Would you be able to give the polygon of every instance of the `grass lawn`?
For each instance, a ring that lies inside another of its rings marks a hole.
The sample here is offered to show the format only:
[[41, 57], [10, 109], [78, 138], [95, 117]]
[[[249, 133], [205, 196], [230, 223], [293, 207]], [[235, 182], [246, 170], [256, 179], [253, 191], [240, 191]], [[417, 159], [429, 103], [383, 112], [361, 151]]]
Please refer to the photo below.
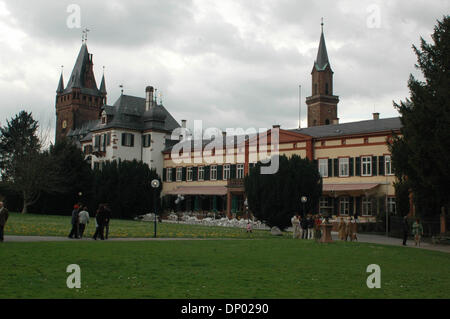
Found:
[[[56, 236], [63, 237], [68, 236], [71, 229], [71, 216], [61, 216], [39, 215], [11, 213], [4, 231], [6, 235], [43, 236]], [[270, 232], [263, 230], [254, 230], [251, 235], [246, 233], [245, 229], [226, 227], [212, 227], [197, 225], [163, 223], [158, 223], [157, 230], [158, 237], [169, 238], [267, 238], [271, 237]], [[110, 232], [109, 236], [112, 238], [121, 238], [125, 237], [142, 238], [153, 237], [154, 233], [154, 226], [153, 222], [147, 222], [128, 220], [121, 220], [113, 219], [110, 223]], [[92, 237], [95, 231], [95, 221], [91, 217], [91, 221], [85, 233], [85, 237]], [[289, 237], [289, 233], [284, 235]]]
[[[418, 249], [361, 243], [337, 242], [330, 244], [319, 244], [311, 241], [291, 240], [284, 238], [267, 238], [260, 240], [159, 241], [135, 242], [102, 242], [86, 241], [21, 243], [7, 242], [0, 245], [0, 298], [229, 298], [448, 298], [450, 294], [450, 254]], [[369, 264], [378, 264], [381, 268], [381, 289], [369, 289], [366, 285], [367, 276], [366, 269]], [[66, 284], [68, 264], [78, 264], [81, 268], [81, 289], [67, 289]]]

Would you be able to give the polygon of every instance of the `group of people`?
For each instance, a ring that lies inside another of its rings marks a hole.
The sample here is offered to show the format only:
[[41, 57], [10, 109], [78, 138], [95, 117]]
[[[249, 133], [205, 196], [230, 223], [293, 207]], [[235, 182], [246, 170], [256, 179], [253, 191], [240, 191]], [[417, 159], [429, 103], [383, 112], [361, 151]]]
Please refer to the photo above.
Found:
[[[82, 205], [82, 203], [75, 204], [72, 213], [72, 221], [71, 219], [72, 228], [68, 236], [69, 238], [74, 239], [79, 239], [83, 238], [86, 227], [89, 222], [90, 218], [89, 213], [87, 207]], [[96, 212], [95, 217], [95, 225], [96, 229], [94, 234], [92, 238], [95, 240], [99, 237], [101, 240], [108, 239], [109, 233], [109, 224], [111, 217], [111, 210], [108, 204], [100, 204]]]
[[291, 221], [293, 229], [293, 238], [296, 239], [300, 238], [303, 239], [311, 239], [320, 240], [321, 236], [321, 231], [320, 226], [325, 220], [320, 214], [316, 215], [309, 214], [305, 217], [303, 217], [297, 214], [291, 218]]
[[346, 222], [345, 222], [343, 217], [341, 217], [338, 226], [338, 238], [341, 240], [346, 241], [348, 240], [353, 241], [357, 241], [357, 231], [358, 223], [357, 216], [356, 218], [350, 217], [350, 219]]

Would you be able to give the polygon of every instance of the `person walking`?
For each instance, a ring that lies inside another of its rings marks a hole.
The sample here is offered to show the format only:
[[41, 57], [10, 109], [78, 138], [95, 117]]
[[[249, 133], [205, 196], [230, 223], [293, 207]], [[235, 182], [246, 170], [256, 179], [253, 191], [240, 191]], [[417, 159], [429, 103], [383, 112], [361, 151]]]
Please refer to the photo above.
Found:
[[423, 227], [418, 218], [412, 225], [412, 233], [414, 237], [415, 243], [416, 246], [420, 246], [421, 237], [423, 236]]
[[321, 237], [321, 231], [320, 226], [322, 223], [320, 216], [321, 215], [316, 215], [314, 221], [314, 225], [315, 229], [314, 232], [314, 237], [317, 242], [320, 241]]
[[109, 225], [112, 213], [110, 208], [109, 205], [110, 204], [106, 204], [108, 203], [104, 204], [104, 219], [105, 235], [105, 239], [107, 240], [109, 236]]
[[407, 216], [404, 216], [403, 223], [403, 246], [404, 246], [408, 245], [406, 244], [409, 233], [409, 225]]
[[72, 213], [72, 217], [71, 221], [72, 227], [70, 234], [69, 233], [68, 238], [74, 239], [79, 239], [79, 234], [78, 230], [79, 226], [79, 210], [80, 208], [78, 204], [75, 204]]
[[352, 219], [352, 236], [351, 241], [357, 241], [357, 236], [358, 226], [359, 220], [358, 222], [358, 217], [356, 214], [354, 219]]
[[346, 229], [345, 223], [343, 217], [340, 217], [340, 221], [338, 225], [338, 236], [340, 240], [345, 240], [346, 234], [345, 235]]
[[84, 206], [80, 212], [79, 215], [79, 235], [80, 239], [82, 238], [87, 224], [89, 223], [89, 219], [90, 217], [86, 206]]
[[4, 203], [0, 201], [0, 242], [3, 242], [4, 240], [4, 228], [8, 219], [9, 215], [9, 213], [5, 206], [4, 208]]
[[300, 220], [298, 214], [295, 214], [291, 219], [291, 221], [293, 229], [293, 239], [296, 239], [300, 237]]
[[302, 229], [302, 233], [301, 238], [303, 239], [307, 239], [308, 231], [308, 221], [306, 216], [302, 217], [300, 223]]
[[96, 221], [97, 225], [96, 230], [93, 237], [94, 240], [97, 240], [97, 237], [100, 237], [101, 240], [104, 240], [104, 230], [105, 216], [105, 212], [103, 204], [100, 204], [98, 209], [96, 213]]
[[345, 240], [346, 242], [348, 238], [351, 242], [352, 240], [353, 234], [352, 217], [350, 217], [350, 218], [346, 224], [346, 234]]
[[308, 232], [307, 239], [311, 240], [313, 239], [314, 227], [314, 220], [312, 215], [310, 214], [309, 213], [307, 221], [308, 223]]

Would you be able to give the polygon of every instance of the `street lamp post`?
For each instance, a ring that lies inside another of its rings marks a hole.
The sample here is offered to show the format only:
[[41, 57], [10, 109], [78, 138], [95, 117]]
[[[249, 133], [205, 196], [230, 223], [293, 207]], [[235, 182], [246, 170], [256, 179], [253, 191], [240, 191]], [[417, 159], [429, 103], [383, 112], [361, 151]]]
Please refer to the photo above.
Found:
[[244, 204], [247, 216], [248, 221], [249, 221], [249, 217], [248, 206], [248, 199], [245, 199]]
[[301, 199], [302, 205], [303, 203], [303, 210], [302, 214], [303, 216], [301, 217], [305, 217], [305, 205], [308, 199], [306, 196], [302, 196]]
[[157, 188], [159, 188], [160, 184], [159, 180], [156, 179], [151, 182], [152, 189], [153, 187], [154, 197], [154, 238], [158, 237], [157, 236], [157, 209], [156, 196]]

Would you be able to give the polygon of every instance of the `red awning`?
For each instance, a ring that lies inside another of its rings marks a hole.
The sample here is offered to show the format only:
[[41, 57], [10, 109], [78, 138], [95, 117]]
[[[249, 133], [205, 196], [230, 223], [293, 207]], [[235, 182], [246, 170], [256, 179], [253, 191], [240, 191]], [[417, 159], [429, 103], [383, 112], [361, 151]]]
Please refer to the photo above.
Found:
[[344, 184], [324, 184], [323, 187], [323, 192], [330, 192], [351, 191], [367, 191], [372, 190], [381, 184], [377, 183], [352, 183], [346, 184], [342, 183]]
[[166, 195], [226, 195], [227, 193], [227, 188], [224, 186], [180, 186], [173, 190], [163, 193]]

